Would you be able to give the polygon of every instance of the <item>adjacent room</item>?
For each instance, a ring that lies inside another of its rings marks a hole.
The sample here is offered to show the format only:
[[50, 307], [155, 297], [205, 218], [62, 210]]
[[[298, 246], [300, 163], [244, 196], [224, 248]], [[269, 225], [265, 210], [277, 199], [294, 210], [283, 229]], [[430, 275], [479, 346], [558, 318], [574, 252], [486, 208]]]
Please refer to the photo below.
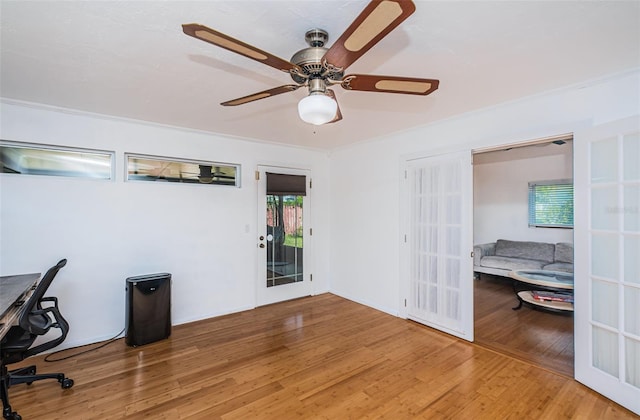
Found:
[[[475, 330], [475, 341], [492, 349], [533, 362], [555, 371], [572, 377], [574, 357], [573, 322], [573, 308], [548, 308], [527, 304], [520, 307], [512, 279], [507, 272], [518, 269], [559, 270], [572, 274], [573, 248], [573, 147], [571, 134], [537, 141], [528, 144], [503, 146], [498, 149], [474, 154], [474, 245], [474, 270], [476, 277], [474, 290]], [[544, 265], [532, 266], [529, 260], [542, 258], [534, 254], [527, 255], [524, 242], [532, 242], [531, 247], [543, 246], [554, 251]], [[509, 246], [516, 247], [520, 245], [518, 260], [504, 260], [509, 257], [494, 258], [501, 253], [496, 241], [500, 241], [509, 256]], [[555, 264], [556, 249], [566, 249], [570, 255], [565, 263]], [[541, 217], [536, 217], [535, 190], [541, 185], [537, 206]], [[552, 199], [544, 200], [541, 194], [557, 193]], [[483, 253], [492, 254], [483, 260]], [[540, 299], [537, 303], [548, 304]]]
[[[640, 414], [640, 210], [640, 2], [633, 1], [598, 2], [345, 0], [219, 1], [0, 1], [0, 296], [3, 301], [0, 346], [4, 418], [383, 418], [634, 418]], [[572, 211], [530, 220], [530, 197], [568, 185], [572, 188]], [[563, 297], [561, 313], [541, 309], [519, 297], [535, 293], [541, 300]], [[544, 276], [569, 267], [567, 279], [554, 278], [554, 288], [537, 287], [526, 269]], [[494, 265], [510, 258], [528, 259], [528, 266]]]

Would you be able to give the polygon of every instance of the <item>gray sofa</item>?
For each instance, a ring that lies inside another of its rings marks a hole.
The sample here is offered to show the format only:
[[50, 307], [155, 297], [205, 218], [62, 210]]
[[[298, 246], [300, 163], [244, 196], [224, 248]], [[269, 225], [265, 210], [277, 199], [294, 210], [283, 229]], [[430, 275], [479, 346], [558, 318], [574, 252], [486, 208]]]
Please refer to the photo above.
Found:
[[529, 269], [568, 272], [573, 273], [573, 244], [569, 243], [556, 243], [558, 244], [540, 242], [514, 241], [500, 239], [495, 242], [474, 246], [474, 272], [505, 276], [511, 271]]

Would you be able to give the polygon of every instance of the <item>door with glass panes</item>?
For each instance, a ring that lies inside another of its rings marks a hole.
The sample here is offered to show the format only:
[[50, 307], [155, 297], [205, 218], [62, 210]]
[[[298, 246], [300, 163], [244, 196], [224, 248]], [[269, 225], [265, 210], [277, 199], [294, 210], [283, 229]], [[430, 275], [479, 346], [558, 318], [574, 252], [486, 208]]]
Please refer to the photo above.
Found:
[[309, 201], [308, 188], [310, 180], [308, 171], [295, 169], [260, 166], [258, 170], [258, 213], [259, 217], [258, 246], [259, 270], [258, 268], [257, 304], [262, 305], [310, 295], [311, 291], [311, 277], [308, 265], [309, 243]]
[[408, 160], [404, 169], [403, 196], [405, 215], [402, 274], [403, 280], [403, 302], [401, 315], [416, 321], [473, 342], [473, 284], [471, 251], [472, 247], [472, 180], [471, 151], [466, 151]]
[[612, 122], [576, 133], [574, 137], [574, 199], [576, 211], [574, 215], [575, 271], [575, 379], [640, 415], [640, 257], [640, 115], [630, 118]]

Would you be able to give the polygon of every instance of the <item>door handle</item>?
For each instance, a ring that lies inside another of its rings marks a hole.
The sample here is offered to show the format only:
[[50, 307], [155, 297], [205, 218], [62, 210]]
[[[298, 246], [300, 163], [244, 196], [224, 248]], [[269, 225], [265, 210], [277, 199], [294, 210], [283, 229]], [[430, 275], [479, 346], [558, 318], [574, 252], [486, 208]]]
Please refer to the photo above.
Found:
[[261, 248], [265, 248], [265, 244], [264, 243], [260, 243], [259, 246]]

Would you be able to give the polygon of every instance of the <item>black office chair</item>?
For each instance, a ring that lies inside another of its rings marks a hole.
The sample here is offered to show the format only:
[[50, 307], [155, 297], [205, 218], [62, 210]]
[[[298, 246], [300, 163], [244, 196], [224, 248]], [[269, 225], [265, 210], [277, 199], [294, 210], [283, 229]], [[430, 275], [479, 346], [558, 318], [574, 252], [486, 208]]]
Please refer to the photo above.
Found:
[[[59, 270], [66, 265], [67, 260], [63, 259], [47, 271], [22, 309], [18, 325], [11, 327], [0, 343], [0, 353], [1, 375], [0, 392], [3, 405], [3, 415], [4, 419], [20, 420], [21, 416], [10, 407], [8, 395], [8, 388], [13, 385], [24, 383], [29, 385], [33, 382], [44, 379], [57, 379], [63, 389], [72, 388], [74, 381], [61, 373], [37, 374], [35, 365], [9, 371], [7, 365], [21, 361], [27, 358], [58, 346], [65, 340], [69, 330], [69, 324], [58, 311], [57, 297], [43, 297], [49, 286]], [[33, 347], [32, 346], [37, 337], [45, 334], [52, 328], [60, 329], [61, 335], [54, 339]]]

